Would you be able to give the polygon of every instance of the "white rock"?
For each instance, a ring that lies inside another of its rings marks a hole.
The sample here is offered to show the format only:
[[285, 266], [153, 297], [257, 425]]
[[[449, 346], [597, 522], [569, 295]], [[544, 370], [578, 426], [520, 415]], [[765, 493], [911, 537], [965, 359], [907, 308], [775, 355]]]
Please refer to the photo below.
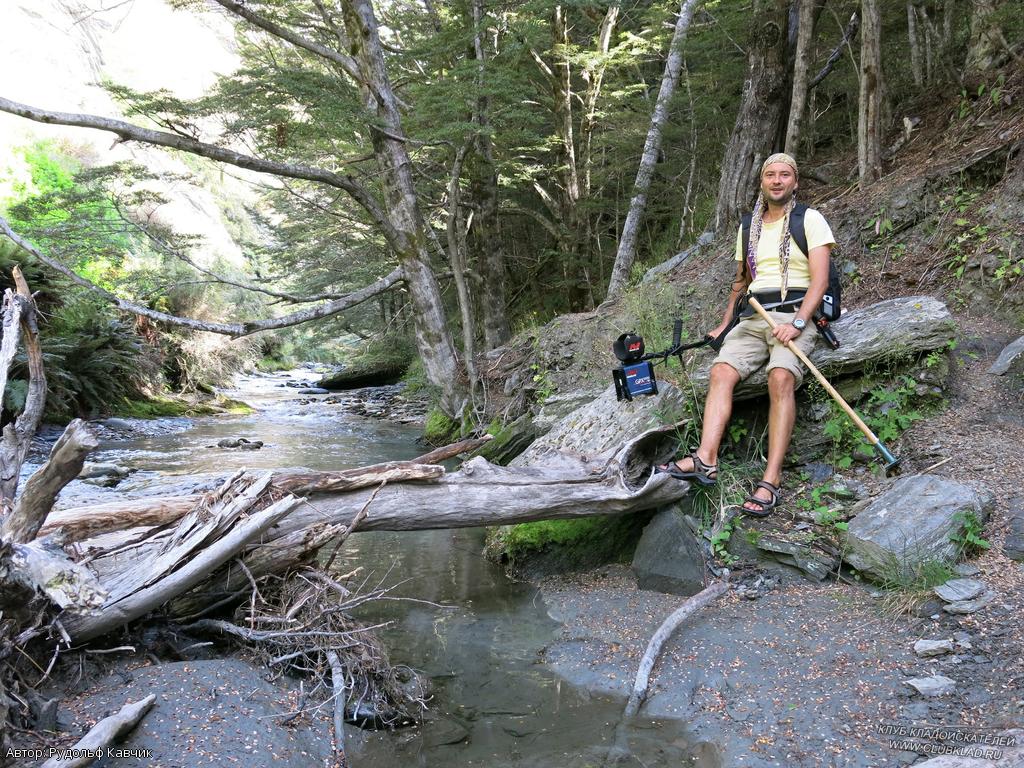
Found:
[[954, 651], [954, 646], [953, 641], [948, 639], [938, 640], [929, 640], [923, 639], [916, 642], [913, 648], [915, 653], [920, 657], [930, 657], [942, 655]]

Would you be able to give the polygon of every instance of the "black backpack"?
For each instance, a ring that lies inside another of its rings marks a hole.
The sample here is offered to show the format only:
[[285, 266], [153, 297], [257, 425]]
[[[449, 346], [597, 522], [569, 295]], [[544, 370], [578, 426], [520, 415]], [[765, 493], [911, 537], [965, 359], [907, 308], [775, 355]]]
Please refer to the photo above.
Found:
[[[841, 314], [841, 283], [840, 274], [834, 260], [830, 258], [828, 285], [819, 310], [830, 323], [838, 320]], [[796, 203], [790, 215], [790, 233], [800, 251], [806, 256], [808, 251], [804, 219], [808, 206], [801, 203]], [[743, 255], [747, 253], [749, 246], [750, 233], [752, 214], [747, 214], [742, 217], [742, 241]]]

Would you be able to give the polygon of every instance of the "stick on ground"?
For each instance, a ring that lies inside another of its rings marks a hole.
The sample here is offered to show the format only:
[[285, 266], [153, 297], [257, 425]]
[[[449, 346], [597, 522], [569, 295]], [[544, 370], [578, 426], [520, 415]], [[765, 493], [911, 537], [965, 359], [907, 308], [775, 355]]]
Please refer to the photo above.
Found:
[[[156, 700], [156, 694], [151, 694], [145, 698], [133, 704], [126, 704], [120, 711], [97, 722], [89, 732], [70, 749], [80, 752], [104, 753], [106, 748], [133, 729], [142, 718], [152, 707]], [[41, 768], [83, 768], [90, 765], [95, 761], [92, 757], [81, 756], [63, 759], [59, 755], [45, 762]]]
[[606, 765], [622, 762], [629, 754], [627, 738], [629, 722], [637, 715], [647, 695], [651, 673], [665, 643], [685, 620], [699, 610], [710, 604], [728, 591], [729, 585], [727, 581], [716, 581], [697, 594], [689, 598], [675, 611], [667, 617], [652, 637], [640, 662], [632, 691], [619, 724], [616, 728], [614, 741], [609, 753]]

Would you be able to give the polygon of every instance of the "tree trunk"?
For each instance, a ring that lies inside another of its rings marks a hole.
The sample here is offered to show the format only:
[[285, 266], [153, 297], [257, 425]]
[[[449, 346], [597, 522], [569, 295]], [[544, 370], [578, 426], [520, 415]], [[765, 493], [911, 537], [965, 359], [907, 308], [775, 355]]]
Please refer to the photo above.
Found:
[[489, 104], [484, 77], [486, 68], [487, 52], [483, 35], [485, 16], [481, 0], [473, 0], [472, 5], [474, 32], [474, 53], [477, 63], [477, 82], [478, 94], [474, 117], [479, 129], [476, 139], [476, 152], [468, 161], [471, 192], [478, 207], [474, 221], [475, 226], [470, 229], [468, 244], [482, 280], [482, 313], [485, 349], [489, 351], [503, 345], [511, 336], [505, 291], [505, 248], [502, 238], [498, 213], [498, 178], [490, 135]]
[[473, 140], [468, 140], [456, 153], [451, 171], [448, 189], [448, 203], [449, 207], [447, 229], [448, 249], [461, 317], [464, 362], [467, 373], [471, 398], [475, 395], [478, 381], [475, 363], [476, 351], [473, 303], [467, 279], [466, 246], [465, 224], [462, 217], [460, 179], [464, 161]]
[[373, 7], [371, 0], [347, 0], [344, 4], [346, 26], [366, 98], [375, 110], [378, 123], [384, 129], [371, 129], [375, 152], [385, 186], [389, 218], [397, 234], [397, 255], [407, 278], [410, 297], [414, 308], [414, 326], [417, 345], [429, 381], [441, 389], [441, 408], [450, 416], [457, 415], [461, 405], [457, 357], [445, 316], [444, 307], [436, 277], [430, 267], [428, 237], [412, 175], [413, 164], [407, 150], [399, 109], [386, 70]]
[[19, 339], [24, 344], [29, 368], [29, 383], [22, 412], [10, 423], [5, 426], [0, 441], [0, 517], [5, 517], [13, 505], [19, 482], [21, 469], [44, 411], [47, 388], [41, 348], [38, 339], [35, 302], [19, 267], [15, 265], [11, 271], [17, 291], [5, 290], [3, 304], [2, 341], [0, 345], [0, 404], [5, 394], [10, 366], [17, 351]]
[[748, 69], [739, 110], [732, 134], [725, 152], [720, 176], [715, 217], [715, 229], [720, 232], [732, 225], [750, 206], [759, 183], [760, 166], [774, 148], [772, 144], [782, 117], [782, 106], [785, 96], [786, 39], [784, 33], [786, 14], [785, 3], [777, 1], [771, 7], [770, 16], [759, 25], [748, 48]]
[[23, 543], [35, 538], [51, 509], [60, 491], [81, 472], [85, 459], [89, 452], [98, 446], [98, 441], [94, 433], [84, 421], [75, 418], [67, 427], [52, 449], [48, 461], [28, 480], [14, 510], [5, 518], [0, 526], [0, 537], [12, 542]]
[[646, 207], [647, 197], [661, 148], [663, 130], [668, 118], [669, 105], [678, 83], [683, 61], [683, 45], [694, 11], [700, 0], [684, 0], [677, 18], [655, 107], [639, 165], [629, 209], [621, 234], [608, 288], [606, 300], [616, 299], [626, 287], [636, 255], [638, 238]]
[[920, 35], [918, 30], [916, 5], [912, 0], [908, 0], [906, 8], [908, 25], [908, 41], [910, 52], [911, 70], [915, 85], [921, 88], [924, 84], [924, 71], [922, 65], [922, 57]]
[[993, 67], [1000, 47], [999, 42], [1003, 33], [992, 17], [1005, 0], [972, 0], [970, 23], [970, 39], [965, 64], [965, 75], [977, 77], [982, 75]]
[[611, 41], [619, 15], [620, 9], [616, 4], [607, 9], [598, 32], [597, 43], [594, 51], [580, 72], [586, 85], [583, 98], [583, 114], [580, 125], [580, 145], [581, 193], [584, 198], [589, 198], [592, 188], [592, 174], [593, 162], [592, 143], [596, 122], [597, 106], [603, 83]]
[[799, 10], [796, 49], [794, 60], [792, 95], [790, 101], [789, 117], [784, 144], [784, 151], [794, 156], [798, 154], [802, 123], [805, 112], [808, 92], [809, 72], [813, 50], [813, 44], [817, 18], [824, 5], [824, 0], [799, 0]]
[[881, 65], [881, 14], [878, 0], [862, 0], [862, 25], [858, 131], [858, 166], [860, 185], [864, 187], [878, 180], [882, 173], [881, 154], [882, 136], [882, 121], [881, 117], [883, 80]]
[[677, 249], [682, 248], [685, 239], [688, 221], [692, 224], [690, 218], [692, 211], [691, 201], [693, 199], [698, 157], [698, 136], [696, 122], [694, 118], [695, 109], [689, 73], [684, 59], [683, 67], [684, 81], [686, 88], [689, 110], [690, 134], [690, 160], [686, 186], [676, 244]]

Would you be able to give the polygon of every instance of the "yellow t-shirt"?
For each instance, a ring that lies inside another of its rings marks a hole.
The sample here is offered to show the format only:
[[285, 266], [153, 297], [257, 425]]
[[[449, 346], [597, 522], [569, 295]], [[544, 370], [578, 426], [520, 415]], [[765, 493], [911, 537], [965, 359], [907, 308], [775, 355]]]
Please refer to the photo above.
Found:
[[[781, 290], [782, 285], [781, 264], [779, 248], [783, 219], [777, 221], [763, 224], [756, 255], [756, 275], [748, 290], [754, 292]], [[835, 245], [834, 236], [827, 222], [817, 210], [808, 208], [804, 215], [804, 228], [809, 250], [825, 245]], [[810, 271], [807, 256], [802, 253], [791, 236], [789, 265], [788, 288], [807, 288], [810, 284]], [[742, 225], [737, 232], [735, 259], [741, 262], [745, 260], [742, 244]]]

